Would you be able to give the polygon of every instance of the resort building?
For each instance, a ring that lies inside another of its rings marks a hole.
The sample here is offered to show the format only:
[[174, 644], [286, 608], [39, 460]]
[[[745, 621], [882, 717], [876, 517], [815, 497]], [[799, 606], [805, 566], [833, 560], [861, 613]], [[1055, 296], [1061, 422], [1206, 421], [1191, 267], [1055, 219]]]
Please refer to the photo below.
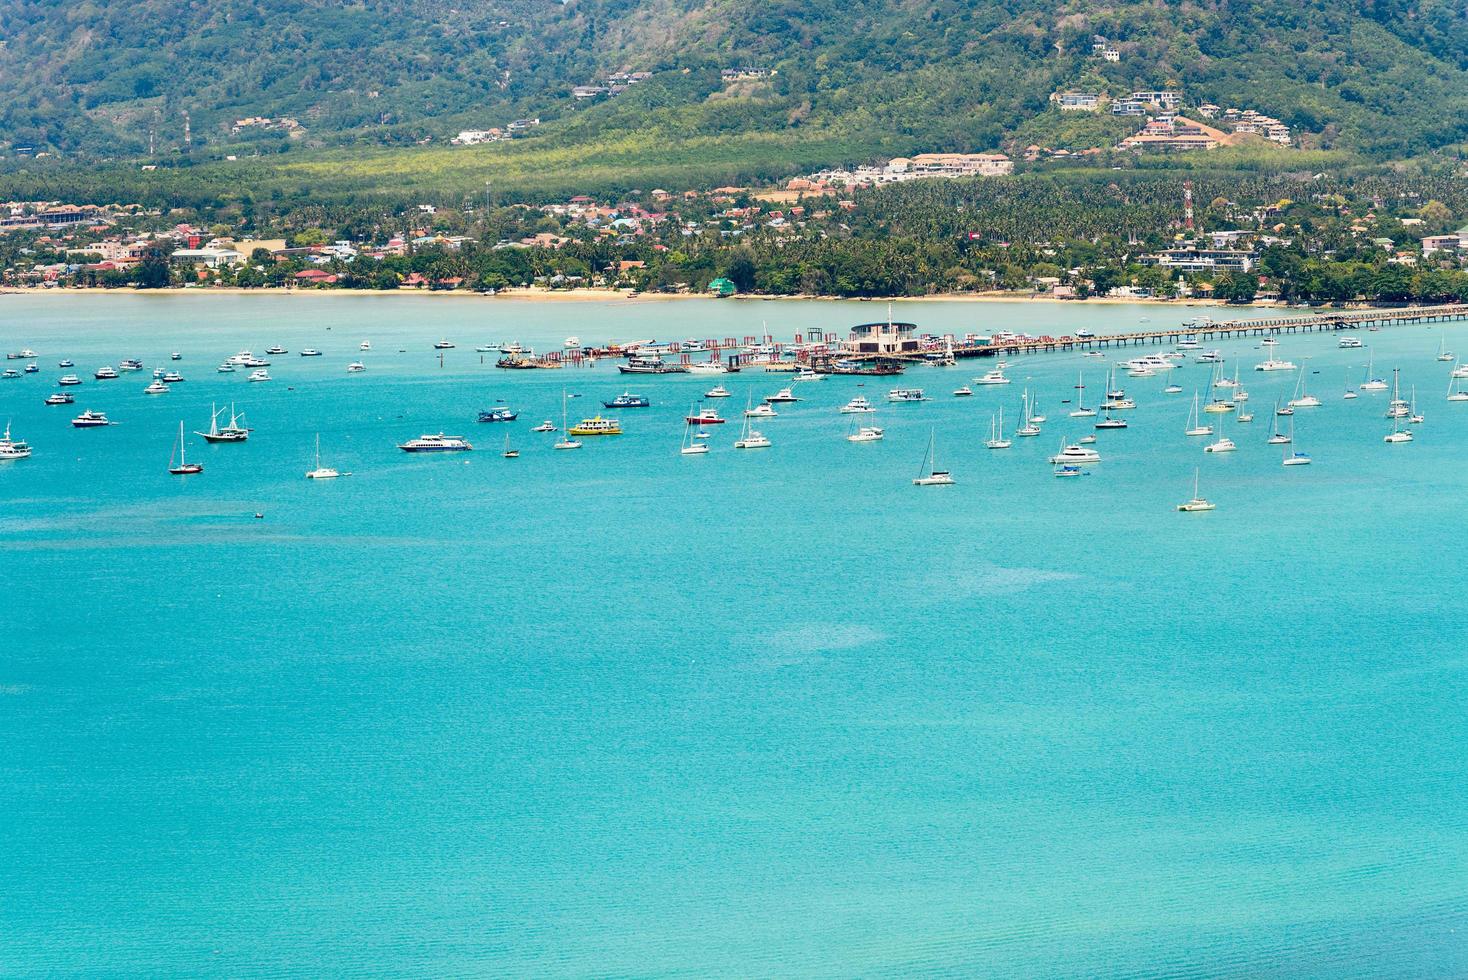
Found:
[[1058, 92], [1051, 95], [1051, 101], [1056, 103], [1061, 111], [1080, 111], [1095, 112], [1099, 110], [1101, 96], [1097, 93], [1071, 92]]
[[1258, 258], [1257, 253], [1250, 251], [1188, 247], [1166, 250], [1154, 255], [1145, 255], [1140, 258], [1143, 264], [1187, 272], [1212, 272], [1216, 271], [1239, 272], [1248, 272], [1253, 269]]
[[916, 323], [884, 321], [875, 323], [860, 324], [853, 327], [849, 336], [841, 345], [842, 352], [848, 354], [897, 354], [916, 353], [921, 347], [916, 335]]

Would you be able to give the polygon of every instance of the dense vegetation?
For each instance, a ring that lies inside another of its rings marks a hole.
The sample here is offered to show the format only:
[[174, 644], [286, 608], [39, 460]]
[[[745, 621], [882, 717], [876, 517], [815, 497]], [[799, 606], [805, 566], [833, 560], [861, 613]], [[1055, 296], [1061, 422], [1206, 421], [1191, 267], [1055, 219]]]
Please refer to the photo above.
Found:
[[[0, 130], [6, 143], [73, 153], [140, 154], [155, 136], [161, 154], [182, 149], [182, 113], [191, 114], [194, 156], [294, 152], [314, 144], [441, 140], [461, 126], [491, 126], [525, 114], [547, 120], [528, 142], [573, 155], [638, 159], [664, 145], [682, 146], [699, 165], [704, 142], [746, 137], [745, 168], [803, 166], [807, 140], [847, 162], [914, 149], [976, 149], [1110, 137], [1110, 121], [1048, 119], [1047, 96], [1057, 88], [1080, 86], [1114, 92], [1180, 85], [1192, 100], [1258, 108], [1294, 126], [1311, 146], [1402, 157], [1449, 144], [1468, 136], [1468, 8], [1454, 0], [1234, 0], [1202, 5], [1182, 0], [1101, 4], [1091, 0], [995, 0], [894, 5], [883, 0], [804, 0], [800, 3], [698, 0], [576, 0], [543, 4], [505, 0], [453, 6], [425, 0], [369, 0], [324, 4], [298, 0], [260, 0], [246, 5], [157, 0], [102, 0], [76, 5], [24, 0], [0, 9]], [[572, 103], [570, 86], [629, 68], [654, 71], [654, 79], [592, 106]], [[293, 116], [306, 128], [298, 140], [277, 131], [231, 136], [233, 118]], [[724, 85], [716, 69], [745, 63], [779, 70], [770, 79]], [[1100, 33], [1123, 51], [1115, 65], [1091, 57], [1091, 36]], [[495, 149], [475, 155], [494, 165], [523, 151]], [[715, 158], [711, 170], [735, 169]]]

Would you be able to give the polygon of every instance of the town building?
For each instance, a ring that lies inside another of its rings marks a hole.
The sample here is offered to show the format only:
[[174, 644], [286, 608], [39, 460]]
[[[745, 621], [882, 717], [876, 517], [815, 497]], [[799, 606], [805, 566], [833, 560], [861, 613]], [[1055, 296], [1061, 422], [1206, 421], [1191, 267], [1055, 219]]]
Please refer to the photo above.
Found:
[[891, 355], [917, 352], [921, 346], [916, 334], [916, 323], [889, 321], [861, 324], [853, 327], [848, 338], [841, 343], [841, 350], [848, 354], [887, 354]]

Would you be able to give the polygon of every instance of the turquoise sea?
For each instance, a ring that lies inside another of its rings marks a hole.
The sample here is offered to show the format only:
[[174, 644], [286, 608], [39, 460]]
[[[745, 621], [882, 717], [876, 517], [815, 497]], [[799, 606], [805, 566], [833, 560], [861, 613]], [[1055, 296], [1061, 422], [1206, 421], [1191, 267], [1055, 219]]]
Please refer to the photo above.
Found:
[[[1301, 364], [1324, 407], [1296, 414], [1296, 443], [1315, 464], [1286, 469], [1266, 439], [1273, 402], [1294, 390], [1295, 374], [1255, 374], [1256, 341], [1220, 344], [1252, 395], [1253, 424], [1216, 417], [1240, 450], [1214, 457], [1182, 434], [1194, 389], [1207, 398], [1208, 365], [1123, 382], [1138, 404], [1126, 431], [1098, 433], [1103, 461], [1084, 479], [1056, 480], [1044, 459], [1091, 423], [1066, 417], [1079, 370], [1097, 395], [1105, 362], [1065, 353], [1010, 360], [1010, 387], [949, 395], [989, 362], [909, 371], [932, 402], [887, 406], [884, 382], [839, 378], [799, 386], [805, 400], [760, 423], [771, 450], [731, 451], [738, 424], [723, 425], [706, 457], [680, 457], [681, 415], [713, 379], [621, 378], [612, 363], [555, 372], [499, 372], [476, 343], [706, 337], [844, 330], [886, 313], [884, 304], [795, 302], [541, 303], [439, 297], [0, 296], [0, 347], [37, 350], [42, 373], [0, 383], [0, 415], [36, 452], [0, 469], [0, 974], [8, 976], [1440, 976], [1468, 974], [1468, 651], [1462, 533], [1468, 473], [1468, 403], [1449, 403], [1439, 341], [1468, 352], [1462, 325], [1362, 331], [1383, 378], [1398, 368], [1426, 417], [1412, 445], [1384, 445], [1386, 394], [1340, 397], [1363, 377], [1367, 350], [1338, 350], [1335, 335], [1284, 337], [1278, 354]], [[1207, 311], [1142, 306], [904, 303], [894, 313], [929, 330], [1126, 331]], [[529, 427], [559, 414], [563, 387], [576, 417], [629, 387], [655, 405], [619, 413], [628, 432], [561, 454]], [[244, 446], [189, 445], [206, 472], [184, 479], [165, 472], [177, 427], [206, 428], [211, 402], [237, 404], [256, 431]], [[177, 349], [186, 381], [164, 396], [144, 396], [145, 372], [98, 384], [91, 370], [132, 355], [159, 366]], [[1001, 403], [1012, 430], [1025, 386], [1038, 393], [1045, 434], [998, 453], [983, 446]], [[850, 445], [838, 406], [859, 392], [878, 402], [884, 442]], [[226, 355], [279, 343], [267, 385], [214, 371]], [[472, 439], [472, 454], [409, 457], [395, 443], [440, 429]], [[789, 382], [783, 374], [730, 376], [726, 417]], [[931, 433], [957, 487], [912, 487]], [[66, 355], [85, 379], [74, 406], [43, 406]], [[333, 482], [306, 481], [318, 432], [327, 462], [355, 475]], [[500, 400], [523, 413], [514, 425], [476, 425], [475, 412]], [[1179, 515], [1197, 467], [1214, 513]], [[119, 426], [74, 431], [68, 421], [81, 408], [106, 410]], [[366, 374], [344, 373], [367, 338]], [[522, 456], [500, 458], [506, 429]], [[441, 367], [431, 342], [454, 339]]]

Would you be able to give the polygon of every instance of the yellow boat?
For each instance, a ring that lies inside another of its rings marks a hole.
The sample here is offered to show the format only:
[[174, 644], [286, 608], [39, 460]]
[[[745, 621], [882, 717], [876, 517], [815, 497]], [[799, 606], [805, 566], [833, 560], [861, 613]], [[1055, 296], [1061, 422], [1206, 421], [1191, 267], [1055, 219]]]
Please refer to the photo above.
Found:
[[593, 418], [584, 419], [568, 429], [568, 434], [574, 436], [597, 436], [622, 434], [619, 420], [613, 419], [604, 419], [599, 415]]

